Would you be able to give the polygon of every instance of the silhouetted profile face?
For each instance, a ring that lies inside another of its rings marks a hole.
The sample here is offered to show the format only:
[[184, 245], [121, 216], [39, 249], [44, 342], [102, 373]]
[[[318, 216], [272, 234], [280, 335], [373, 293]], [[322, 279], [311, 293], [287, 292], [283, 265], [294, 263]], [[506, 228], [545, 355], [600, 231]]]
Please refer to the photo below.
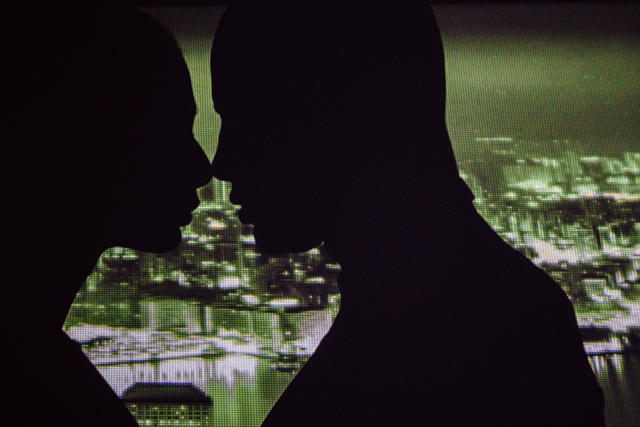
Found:
[[[252, 22], [230, 22], [231, 33], [227, 34], [224, 22], [218, 28], [211, 59], [214, 106], [222, 121], [216, 154], [213, 163], [215, 177], [233, 183], [229, 201], [240, 206], [239, 219], [244, 223], [252, 223], [257, 245], [262, 252], [273, 254], [306, 251], [322, 243], [324, 227], [331, 207], [321, 193], [325, 176], [322, 167], [326, 160], [321, 153], [322, 144], [318, 142], [318, 125], [322, 120], [315, 110], [330, 107], [326, 105], [309, 105], [308, 93], [300, 93], [298, 99], [291, 94], [296, 90], [281, 78], [292, 73], [290, 62], [282, 63], [284, 75], [277, 75], [259, 65], [251, 70], [245, 69], [251, 76], [237, 71], [265, 59], [255, 57], [256, 53], [243, 44], [235, 45], [235, 29], [233, 25], [251, 28]], [[229, 55], [227, 49], [237, 50], [242, 59]], [[276, 61], [281, 55], [274, 52], [275, 57], [266, 59]], [[227, 11], [222, 19], [229, 19]], [[261, 83], [256, 85], [256, 75]]]
[[[178, 46], [169, 33], [149, 16], [133, 8], [79, 7], [55, 8], [39, 15], [30, 15], [22, 28], [26, 43], [16, 58], [17, 80], [25, 89], [15, 101], [15, 126], [12, 130], [21, 143], [15, 145], [15, 158], [23, 162], [21, 169], [23, 189], [16, 194], [17, 204], [27, 206], [32, 218], [21, 214], [20, 221], [46, 221], [45, 231], [55, 239], [73, 241], [84, 240], [95, 250], [118, 245], [153, 252], [165, 252], [175, 249], [181, 241], [180, 227], [191, 222], [191, 213], [199, 204], [196, 189], [211, 179], [210, 163], [193, 135], [192, 129], [196, 108], [188, 69]], [[29, 112], [39, 110], [42, 114], [33, 119]]]
[[[214, 177], [232, 182], [230, 201], [242, 206], [238, 216], [242, 222], [253, 223], [257, 246], [266, 253], [301, 252], [335, 237], [357, 229], [360, 236], [375, 234], [376, 221], [390, 221], [406, 208], [425, 198], [446, 202], [461, 197], [468, 201], [466, 189], [460, 180], [445, 124], [444, 55], [435, 19], [428, 5], [418, 3], [404, 6], [389, 14], [383, 4], [367, 7], [336, 2], [313, 4], [282, 1], [258, 6], [235, 3], [227, 8], [217, 29], [211, 55], [213, 106], [222, 118], [218, 149], [213, 161]], [[438, 209], [430, 209], [422, 215], [438, 215]]]
[[[260, 251], [273, 254], [305, 251], [322, 243], [320, 232], [322, 216], [325, 211], [322, 199], [318, 193], [316, 179], [322, 179], [321, 171], [316, 175], [308, 174], [311, 162], [321, 160], [312, 158], [312, 153], [304, 148], [306, 135], [294, 127], [295, 115], [275, 117], [268, 112], [267, 106], [261, 105], [260, 100], [247, 104], [222, 96], [215, 96], [215, 107], [222, 120], [217, 152], [214, 158], [215, 177], [232, 182], [230, 201], [241, 206], [238, 218], [244, 223], [254, 224], [253, 232]], [[230, 83], [225, 87], [231, 91], [238, 82]]]
[[110, 222], [114, 224], [113, 244], [154, 252], [165, 252], [175, 249], [181, 241], [180, 226], [187, 226], [191, 221], [191, 212], [200, 204], [195, 190], [208, 182], [211, 176], [209, 162], [192, 133], [193, 121], [196, 114], [196, 106], [186, 65], [181, 56], [166, 57], [166, 67], [174, 71], [166, 74], [170, 80], [158, 83], [149, 89], [156, 93], [136, 120], [133, 127], [123, 126], [122, 140], [116, 146], [112, 157], [105, 159], [110, 163], [113, 159], [116, 163], [106, 165], [118, 177], [105, 182], [106, 186], [116, 185], [103, 194], [105, 207], [112, 217]]
[[217, 153], [214, 159], [215, 177], [232, 182], [230, 201], [241, 206], [238, 218], [244, 223], [254, 224], [253, 232], [260, 251], [272, 254], [306, 251], [322, 243], [321, 231], [326, 211], [323, 200], [316, 190], [318, 179], [322, 179], [322, 172], [312, 175], [303, 170], [313, 162], [312, 154], [303, 148], [305, 135], [287, 127], [296, 116], [274, 117], [255, 108], [259, 101], [247, 106], [221, 96], [215, 98], [216, 110], [220, 115], [222, 122]]

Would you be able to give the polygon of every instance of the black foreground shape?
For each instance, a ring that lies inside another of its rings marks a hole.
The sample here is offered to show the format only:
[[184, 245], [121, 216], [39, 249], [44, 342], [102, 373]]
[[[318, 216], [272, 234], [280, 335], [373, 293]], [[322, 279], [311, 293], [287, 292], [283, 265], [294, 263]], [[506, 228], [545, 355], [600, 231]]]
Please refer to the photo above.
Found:
[[443, 46], [430, 6], [419, 3], [367, 2], [366, 7], [344, 2], [273, 2], [261, 6], [239, 2], [230, 5], [221, 19], [212, 48], [212, 97], [222, 121], [218, 150], [213, 162], [214, 177], [232, 182], [231, 202], [242, 205], [238, 218], [253, 225], [257, 248], [269, 254], [305, 251], [324, 242], [327, 251], [343, 268], [338, 280], [342, 297], [341, 309], [329, 333], [271, 411], [263, 426], [604, 426], [603, 395], [590, 368], [571, 303], [556, 282], [500, 239], [475, 211], [470, 192], [459, 177], [445, 122], [445, 84]]
[[3, 425], [97, 427], [138, 426], [133, 416], [81, 351], [80, 345], [67, 337], [61, 329], [73, 300], [103, 251], [116, 245], [156, 253], [170, 252], [182, 241], [180, 227], [191, 222], [191, 213], [199, 204], [196, 189], [211, 180], [211, 164], [191, 133], [196, 109], [189, 73], [179, 48], [170, 33], [149, 16], [132, 7], [74, 5], [70, 2], [60, 5], [30, 4], [6, 9], [5, 64], [8, 71], [3, 99], [6, 117], [3, 169], [11, 178], [4, 182], [4, 262], [3, 313], [5, 317], [3, 357], [7, 371], [3, 379], [3, 397], [7, 413]]

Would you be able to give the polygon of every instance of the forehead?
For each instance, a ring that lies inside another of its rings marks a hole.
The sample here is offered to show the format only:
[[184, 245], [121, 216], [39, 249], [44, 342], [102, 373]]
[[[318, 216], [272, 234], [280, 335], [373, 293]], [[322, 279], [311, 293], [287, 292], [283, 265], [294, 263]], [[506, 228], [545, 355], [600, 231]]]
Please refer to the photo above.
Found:
[[150, 102], [151, 102], [150, 108], [159, 113], [165, 113], [172, 116], [177, 119], [182, 118], [193, 119], [197, 111], [197, 106], [193, 92], [189, 72], [183, 58], [175, 59], [170, 67], [157, 75], [148, 83], [151, 96]]
[[275, 106], [272, 104], [288, 96], [288, 88], [283, 86], [281, 79], [268, 64], [260, 61], [254, 61], [252, 52], [245, 52], [241, 55], [226, 49], [215, 49], [215, 42], [211, 57], [211, 93], [215, 109], [220, 114], [234, 114], [240, 112], [247, 114], [253, 111], [257, 112], [265, 109], [264, 113]]
[[263, 117], [269, 112], [268, 103], [268, 97], [258, 91], [248, 91], [247, 86], [240, 83], [236, 78], [227, 80], [223, 78], [217, 78], [212, 84], [212, 99], [215, 111], [223, 118], [251, 117], [255, 120], [256, 116]]
[[[241, 98], [248, 98], [248, 94], [247, 85], [249, 82], [247, 78], [240, 74], [244, 74], [231, 65], [226, 58], [214, 58], [214, 51], [211, 58], [211, 94], [214, 105], [216, 111], [221, 114], [236, 106], [241, 103]], [[224, 65], [220, 62], [227, 62]], [[254, 97], [258, 94], [254, 92]]]

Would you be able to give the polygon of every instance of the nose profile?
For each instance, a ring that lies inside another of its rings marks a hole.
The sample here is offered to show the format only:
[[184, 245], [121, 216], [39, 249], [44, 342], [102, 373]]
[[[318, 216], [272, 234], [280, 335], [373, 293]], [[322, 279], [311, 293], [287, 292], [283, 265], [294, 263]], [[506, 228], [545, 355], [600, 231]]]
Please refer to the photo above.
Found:
[[218, 145], [211, 166], [211, 174], [217, 179], [231, 182], [232, 180], [230, 165], [230, 155], [231, 153], [227, 138], [228, 130], [223, 124], [220, 129], [218, 140]]
[[204, 151], [198, 142], [194, 138], [192, 144], [190, 144], [191, 149], [190, 156], [187, 156], [188, 160], [183, 166], [191, 177], [194, 184], [197, 188], [204, 186], [211, 180], [213, 173], [212, 165], [209, 161]]

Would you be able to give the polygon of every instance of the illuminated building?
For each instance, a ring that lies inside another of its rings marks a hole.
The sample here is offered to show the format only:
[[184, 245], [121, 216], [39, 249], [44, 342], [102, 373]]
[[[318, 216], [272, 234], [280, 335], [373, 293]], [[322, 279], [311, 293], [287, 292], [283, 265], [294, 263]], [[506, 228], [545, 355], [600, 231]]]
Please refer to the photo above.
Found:
[[124, 392], [122, 400], [141, 426], [184, 426], [203, 427], [209, 425], [210, 413], [212, 402], [203, 392], [191, 384], [159, 383], [137, 383]]

